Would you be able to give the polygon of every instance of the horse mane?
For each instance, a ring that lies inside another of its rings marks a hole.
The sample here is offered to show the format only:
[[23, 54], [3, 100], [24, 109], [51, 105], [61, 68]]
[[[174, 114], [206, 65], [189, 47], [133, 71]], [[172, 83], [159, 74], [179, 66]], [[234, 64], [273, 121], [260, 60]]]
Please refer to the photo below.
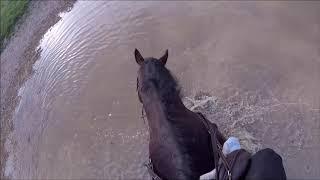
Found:
[[[142, 85], [149, 85], [147, 84], [151, 83], [154, 85], [162, 103], [166, 106], [171, 106], [178, 96], [180, 98], [181, 93], [180, 92], [181, 88], [176, 79], [166, 67], [161, 64], [158, 60], [151, 58], [146, 58], [146, 61], [144, 65], [144, 70], [149, 72], [153, 75], [149, 77], [146, 77]], [[151, 91], [148, 87], [146, 91]]]

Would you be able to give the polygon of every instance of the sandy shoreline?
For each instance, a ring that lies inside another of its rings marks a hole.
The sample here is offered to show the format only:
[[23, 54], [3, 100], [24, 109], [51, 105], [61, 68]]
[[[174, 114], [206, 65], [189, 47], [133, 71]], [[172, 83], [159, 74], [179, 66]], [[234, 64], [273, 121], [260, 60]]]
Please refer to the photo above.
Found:
[[76, 1], [72, 0], [70, 1], [32, 1], [17, 27], [14, 34], [9, 41], [1, 54], [1, 153], [1, 158], [0, 165], [1, 169], [0, 176], [2, 180], [4, 177], [4, 168], [7, 156], [6, 152], [4, 150], [4, 144], [7, 136], [12, 129], [12, 124], [11, 117], [16, 105], [19, 101], [19, 97], [17, 96], [18, 90], [32, 72], [32, 66], [37, 59], [39, 53], [35, 50], [41, 39], [48, 29], [60, 20], [59, 13], [70, 10], [75, 2]]

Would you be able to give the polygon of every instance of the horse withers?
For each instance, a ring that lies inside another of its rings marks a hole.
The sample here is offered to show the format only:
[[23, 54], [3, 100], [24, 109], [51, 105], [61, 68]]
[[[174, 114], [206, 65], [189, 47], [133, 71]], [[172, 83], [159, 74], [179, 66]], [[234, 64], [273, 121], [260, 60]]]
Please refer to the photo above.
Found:
[[201, 120], [201, 118], [198, 114], [191, 111], [186, 108], [181, 100], [179, 87], [176, 80], [165, 66], [168, 58], [168, 49], [161, 58], [157, 59], [152, 57], [148, 58], [144, 58], [136, 48], [134, 55], [139, 67], [137, 81], [137, 88], [139, 100], [143, 105], [147, 117], [150, 135], [149, 140], [149, 154], [153, 167], [154, 172], [163, 179], [198, 179], [200, 175], [206, 173], [214, 168], [214, 157], [209, 134]]

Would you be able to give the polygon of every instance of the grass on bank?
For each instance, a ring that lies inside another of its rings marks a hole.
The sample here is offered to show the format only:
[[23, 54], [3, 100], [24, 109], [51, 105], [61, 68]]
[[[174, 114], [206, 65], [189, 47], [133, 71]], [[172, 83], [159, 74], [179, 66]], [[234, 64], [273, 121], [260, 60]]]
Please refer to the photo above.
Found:
[[0, 45], [2, 46], [3, 41], [4, 39], [9, 37], [11, 34], [14, 28], [14, 26], [19, 19], [24, 13], [27, 8], [29, 1], [27, 0], [0, 0], [0, 27]]

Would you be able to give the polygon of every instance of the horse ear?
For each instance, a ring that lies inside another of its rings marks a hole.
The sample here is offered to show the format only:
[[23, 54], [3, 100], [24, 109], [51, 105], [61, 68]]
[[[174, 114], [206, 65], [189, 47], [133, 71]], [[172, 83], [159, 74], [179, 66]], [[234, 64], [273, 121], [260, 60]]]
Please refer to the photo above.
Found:
[[162, 64], [165, 65], [167, 61], [168, 57], [168, 49], [167, 49], [164, 55], [159, 59]]
[[136, 62], [140, 65], [144, 62], [144, 59], [140, 53], [136, 48], [134, 54], [135, 54], [135, 58]]

